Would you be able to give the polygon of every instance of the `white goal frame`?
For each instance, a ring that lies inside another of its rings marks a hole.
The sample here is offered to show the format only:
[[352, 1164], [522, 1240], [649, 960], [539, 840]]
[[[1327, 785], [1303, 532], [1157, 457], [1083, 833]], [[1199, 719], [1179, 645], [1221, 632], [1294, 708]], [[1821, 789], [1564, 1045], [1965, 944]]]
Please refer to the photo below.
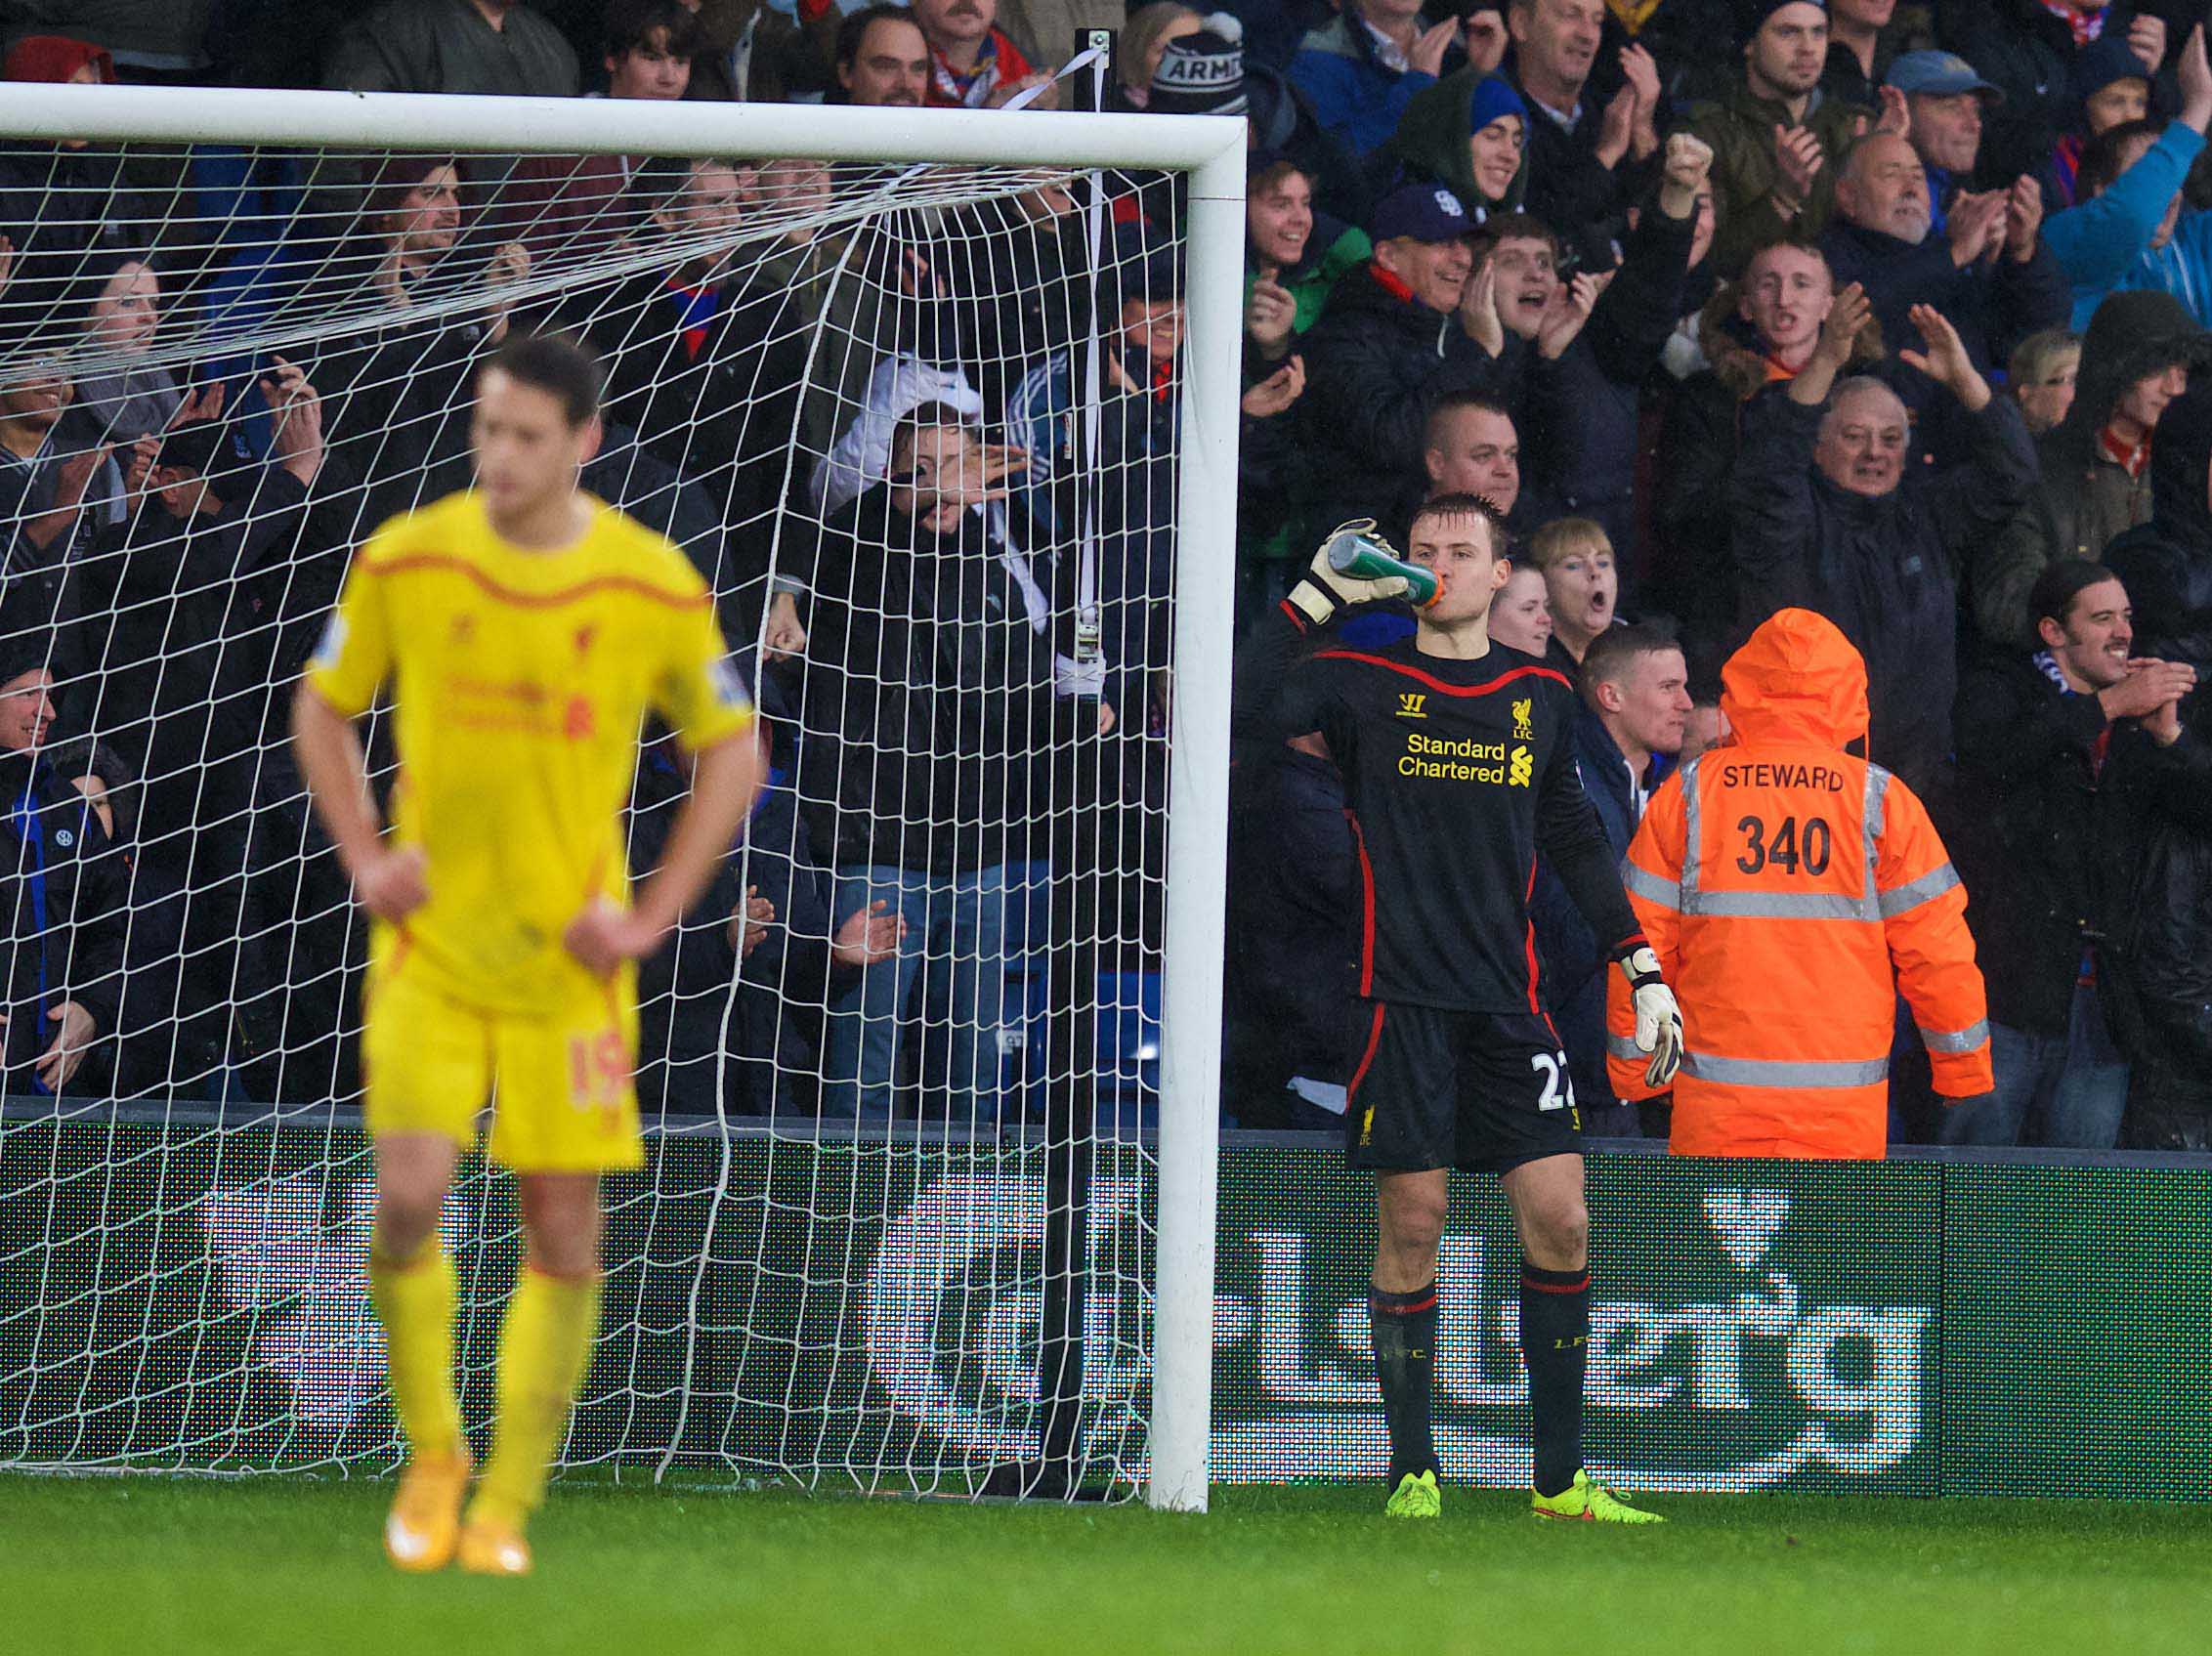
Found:
[[1219, 1091], [1242, 287], [1245, 232], [1246, 122], [1240, 118], [1127, 114], [487, 97], [16, 83], [0, 106], [0, 140], [392, 149], [481, 153], [724, 154], [860, 162], [1133, 168], [1187, 175], [1185, 379], [1180, 440], [1161, 1068], [1148, 1505], [1200, 1513], [1208, 1505]]

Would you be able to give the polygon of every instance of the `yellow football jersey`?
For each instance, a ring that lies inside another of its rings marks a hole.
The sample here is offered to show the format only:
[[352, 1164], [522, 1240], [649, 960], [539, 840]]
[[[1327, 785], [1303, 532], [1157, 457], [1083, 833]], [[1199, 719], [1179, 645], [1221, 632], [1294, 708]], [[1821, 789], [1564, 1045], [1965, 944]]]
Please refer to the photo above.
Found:
[[621, 833], [644, 714], [654, 710], [693, 751], [745, 732], [753, 710], [727, 658], [704, 581], [674, 544], [595, 499], [588, 532], [568, 548], [546, 553], [517, 547], [498, 536], [471, 490], [386, 523], [357, 556], [308, 677], [312, 688], [343, 716], [361, 715], [390, 679], [400, 769], [393, 804], [397, 843], [425, 849], [429, 899], [404, 926], [410, 972], [422, 968], [451, 998], [495, 1011], [543, 1012], [571, 1003], [592, 981], [560, 942], [566, 925], [594, 893], [619, 900], [628, 886]]

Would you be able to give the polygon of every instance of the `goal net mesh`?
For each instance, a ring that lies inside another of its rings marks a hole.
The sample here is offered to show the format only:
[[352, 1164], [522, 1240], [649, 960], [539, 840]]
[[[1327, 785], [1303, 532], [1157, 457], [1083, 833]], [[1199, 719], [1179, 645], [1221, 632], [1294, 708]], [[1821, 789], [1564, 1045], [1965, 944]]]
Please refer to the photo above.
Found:
[[[372, 1195], [358, 1056], [364, 928], [287, 748], [288, 701], [353, 553], [381, 521], [470, 486], [468, 428], [477, 366], [507, 333], [559, 328], [590, 342], [607, 367], [606, 436], [584, 487], [678, 541], [712, 584], [728, 642], [772, 736], [773, 777], [722, 877], [645, 976], [640, 1081], [648, 1168], [609, 1180], [606, 1312], [563, 1466], [966, 1494], [1044, 1461], [1126, 1495], [1143, 1473], [1173, 515], [1181, 379], [1177, 189], [1171, 179], [991, 165], [859, 166], [750, 157], [504, 155], [0, 142], [0, 766], [6, 1101], [0, 1120], [0, 1464], [237, 1469], [391, 1466], [402, 1454], [362, 1273]], [[489, 1426], [496, 1327], [520, 1247], [510, 1181], [467, 1161], [445, 1226], [463, 1274], [459, 1365], [471, 1426]], [[628, 826], [635, 874], [657, 858], [688, 777], [663, 733], [647, 728]], [[381, 710], [362, 731], [380, 795], [398, 763]]]

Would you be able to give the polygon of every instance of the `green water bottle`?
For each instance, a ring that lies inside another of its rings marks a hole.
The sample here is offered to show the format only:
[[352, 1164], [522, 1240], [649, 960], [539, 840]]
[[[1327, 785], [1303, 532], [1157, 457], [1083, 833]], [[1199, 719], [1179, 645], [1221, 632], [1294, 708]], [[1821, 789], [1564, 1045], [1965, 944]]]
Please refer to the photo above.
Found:
[[1340, 526], [1326, 544], [1326, 559], [1331, 570], [1361, 579], [1379, 579], [1393, 575], [1404, 577], [1409, 583], [1408, 599], [1419, 608], [1433, 604], [1440, 590], [1437, 575], [1427, 568], [1405, 560], [1385, 541], [1371, 532], [1375, 526], [1371, 519]]

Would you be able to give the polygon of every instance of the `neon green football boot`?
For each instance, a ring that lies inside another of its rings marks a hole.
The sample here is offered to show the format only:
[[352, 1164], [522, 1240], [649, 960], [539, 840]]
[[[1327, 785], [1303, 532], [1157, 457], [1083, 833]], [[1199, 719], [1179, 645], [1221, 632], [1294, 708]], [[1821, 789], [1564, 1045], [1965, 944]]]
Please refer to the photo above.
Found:
[[1571, 1486], [1553, 1496], [1532, 1495], [1532, 1509], [1539, 1518], [1629, 1524], [1657, 1524], [1667, 1521], [1660, 1514], [1636, 1508], [1626, 1498], [1590, 1478], [1585, 1470], [1577, 1469]]
[[1395, 1518], [1433, 1519], [1440, 1515], [1440, 1491], [1434, 1471], [1405, 1474], [1384, 1505], [1385, 1515]]

